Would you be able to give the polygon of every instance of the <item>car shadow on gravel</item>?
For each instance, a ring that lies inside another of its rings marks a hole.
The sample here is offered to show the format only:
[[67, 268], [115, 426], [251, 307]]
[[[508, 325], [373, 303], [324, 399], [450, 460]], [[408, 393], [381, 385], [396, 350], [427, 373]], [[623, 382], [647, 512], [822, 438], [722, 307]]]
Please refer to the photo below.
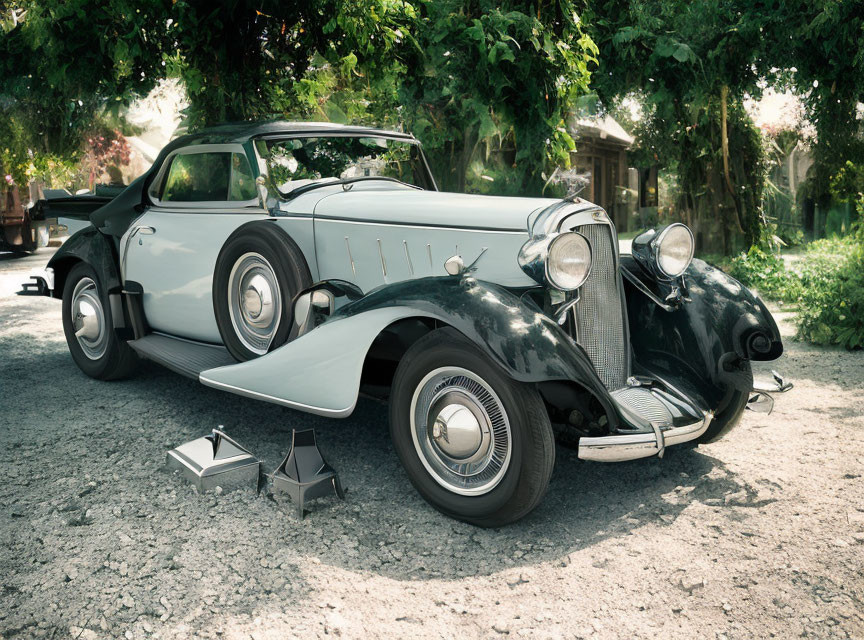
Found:
[[[574, 450], [558, 447], [556, 467], [547, 496], [537, 509], [522, 521], [500, 529], [482, 529], [444, 517], [426, 504], [411, 486], [389, 441], [386, 406], [362, 399], [353, 415], [345, 420], [332, 420], [216, 391], [145, 362], [131, 380], [109, 383], [90, 380], [78, 371], [61, 345], [44, 345], [38, 357], [15, 351], [4, 372], [29, 389], [29, 397], [66, 399], [50, 406], [10, 396], [9, 414], [20, 417], [19, 431], [2, 433], [2, 442], [17, 451], [13, 476], [21, 478], [34, 462], [67, 463], [68, 485], [58, 484], [49, 508], [55, 520], [65, 522], [79, 541], [90, 531], [106, 536], [106, 524], [116, 518], [116, 534], [134, 539], [143, 526], [159, 553], [148, 570], [158, 577], [181, 566], [207, 577], [207, 567], [194, 568], [221, 547], [240, 577], [245, 565], [254, 563], [257, 580], [273, 589], [301, 558], [357, 572], [372, 572], [397, 580], [456, 579], [544, 563], [565, 563], [569, 554], [607, 539], [632, 535], [642, 526], [668, 526], [688, 506], [697, 502], [724, 506], [732, 495], [736, 506], [762, 506], [755, 489], [739, 482], [721, 461], [698, 451], [669, 451], [666, 458], [616, 464], [579, 462]], [[290, 445], [292, 429], [314, 428], [324, 457], [339, 473], [348, 493], [345, 501], [329, 498], [310, 503], [307, 518], [299, 521], [291, 505], [277, 500], [267, 491], [199, 495], [176, 478], [158, 473], [168, 449], [220, 426], [260, 458], [267, 473], [275, 469]], [[44, 498], [27, 485], [0, 490], [5, 500], [20, 503], [24, 509]], [[305, 589], [299, 575], [290, 580], [299, 596]]]
[[[261, 458], [267, 471], [274, 469], [285, 454], [292, 429], [314, 427], [325, 458], [338, 470], [348, 491], [345, 502], [333, 498], [311, 503], [309, 515], [301, 522], [293, 514], [293, 509], [264, 492], [261, 497], [284, 513], [284, 540], [298, 553], [353, 571], [373, 571], [397, 580], [456, 579], [545, 562], [562, 562], [571, 552], [591, 546], [607, 538], [629, 536], [644, 525], [667, 526], [677, 515], [695, 501], [725, 507], [731, 495], [736, 506], [761, 506], [767, 501], [758, 499], [758, 490], [737, 480], [721, 461], [696, 450], [669, 450], [666, 457], [616, 464], [589, 463], [578, 460], [574, 450], [558, 446], [556, 469], [547, 495], [539, 507], [523, 521], [498, 529], [482, 529], [444, 517], [426, 504], [411, 486], [390, 444], [386, 406], [364, 399], [348, 420], [328, 420], [190, 385], [186, 403], [193, 394], [197, 424], [221, 424]], [[178, 381], [156, 369], [146, 375], [158, 384], [172, 380], [168, 394], [177, 394]], [[194, 436], [205, 430], [198, 426]]]

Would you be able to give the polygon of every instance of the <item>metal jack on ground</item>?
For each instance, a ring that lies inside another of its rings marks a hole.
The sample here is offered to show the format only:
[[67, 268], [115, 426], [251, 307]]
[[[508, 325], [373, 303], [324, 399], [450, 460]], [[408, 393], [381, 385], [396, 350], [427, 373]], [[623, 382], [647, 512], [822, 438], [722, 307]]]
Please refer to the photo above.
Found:
[[344, 493], [337, 474], [323, 459], [317, 447], [314, 429], [298, 431], [293, 430], [291, 450], [273, 475], [273, 494], [285, 493], [296, 503], [298, 518], [304, 518], [304, 501], [326, 496], [334, 492], [339, 498], [344, 499]]
[[247, 450], [219, 429], [214, 429], [211, 434], [186, 443], [168, 452], [166, 458], [166, 470], [171, 471], [179, 471], [184, 478], [195, 486], [202, 493], [219, 486], [224, 490], [246, 487], [258, 489], [260, 470], [260, 461]]

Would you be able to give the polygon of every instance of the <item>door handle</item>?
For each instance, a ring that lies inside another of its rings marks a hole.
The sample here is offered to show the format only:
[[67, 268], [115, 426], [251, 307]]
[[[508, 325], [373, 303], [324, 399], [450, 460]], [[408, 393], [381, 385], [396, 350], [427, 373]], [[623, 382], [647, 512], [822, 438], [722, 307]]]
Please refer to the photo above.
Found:
[[151, 235], [155, 234], [156, 230], [154, 227], [148, 226], [140, 226], [135, 230], [141, 235]]

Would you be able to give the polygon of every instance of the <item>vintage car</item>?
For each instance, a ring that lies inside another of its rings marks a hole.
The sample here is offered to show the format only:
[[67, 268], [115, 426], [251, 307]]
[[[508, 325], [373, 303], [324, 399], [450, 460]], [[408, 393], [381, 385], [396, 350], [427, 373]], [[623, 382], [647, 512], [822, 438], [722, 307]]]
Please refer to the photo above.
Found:
[[723, 272], [693, 257], [694, 241], [689, 228], [678, 223], [644, 233], [633, 242], [632, 255], [620, 255], [615, 227], [602, 208], [575, 197], [562, 200], [439, 193], [418, 141], [405, 133], [327, 124], [272, 122], [221, 126], [176, 139], [164, 149], [149, 172], [90, 215], [91, 226], [73, 235], [52, 259], [32, 291], [62, 299], [64, 330], [74, 362], [89, 376], [110, 381], [131, 374], [140, 355], [214, 388], [324, 416], [349, 417], [362, 393], [388, 398], [391, 440], [410, 480], [426, 500], [447, 515], [483, 526], [500, 526], [528, 514], [544, 496], [554, 465], [556, 435], [588, 461], [620, 461], [663, 455], [665, 448], [714, 441], [738, 423], [748, 403], [763, 409], [774, 400], [754, 392], [750, 361], [777, 359], [783, 348], [776, 324], [760, 298]]

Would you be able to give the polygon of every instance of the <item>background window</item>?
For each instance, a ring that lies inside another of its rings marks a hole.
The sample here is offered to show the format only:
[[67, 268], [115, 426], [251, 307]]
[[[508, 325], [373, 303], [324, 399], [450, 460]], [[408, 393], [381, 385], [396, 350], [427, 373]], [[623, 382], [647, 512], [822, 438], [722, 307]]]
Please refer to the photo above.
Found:
[[165, 184], [161, 200], [171, 202], [210, 201], [228, 201], [232, 153], [215, 153], [177, 154], [172, 161]]

